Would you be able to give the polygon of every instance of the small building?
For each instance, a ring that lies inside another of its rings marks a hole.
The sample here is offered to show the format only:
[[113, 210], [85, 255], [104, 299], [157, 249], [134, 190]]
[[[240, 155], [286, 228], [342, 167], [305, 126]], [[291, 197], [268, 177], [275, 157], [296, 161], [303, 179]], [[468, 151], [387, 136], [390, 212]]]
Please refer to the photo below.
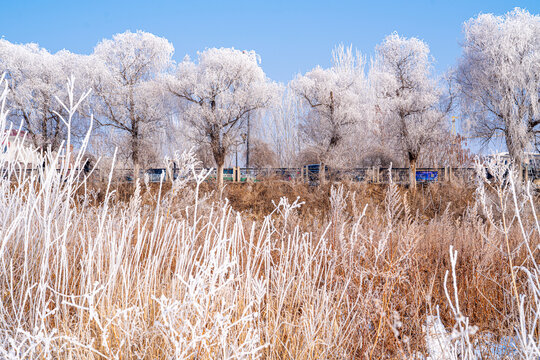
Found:
[[33, 168], [39, 165], [39, 157], [38, 150], [33, 145], [26, 131], [15, 129], [11, 129], [5, 131], [3, 136], [0, 137], [0, 161], [15, 162], [19, 163], [22, 165]]

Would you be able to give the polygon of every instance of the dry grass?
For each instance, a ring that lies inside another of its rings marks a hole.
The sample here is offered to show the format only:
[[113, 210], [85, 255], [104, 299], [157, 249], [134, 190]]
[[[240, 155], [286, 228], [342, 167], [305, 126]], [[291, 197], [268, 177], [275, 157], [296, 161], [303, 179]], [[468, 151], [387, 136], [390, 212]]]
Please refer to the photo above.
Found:
[[[456, 271], [462, 311], [479, 330], [474, 338], [479, 341], [513, 335], [517, 317], [503, 233], [497, 232], [477, 207], [473, 188], [452, 184], [433, 184], [412, 192], [404, 188], [362, 184], [334, 184], [319, 188], [277, 181], [252, 184], [228, 184], [223, 195], [227, 202], [221, 201], [212, 184], [202, 183], [198, 199], [193, 184], [175, 190], [170, 184], [145, 186], [113, 185], [114, 198], [108, 198], [105, 185], [93, 185], [78, 195], [82, 200], [72, 212], [68, 230], [65, 222], [55, 234], [64, 241], [62, 249], [54, 245], [44, 264], [43, 233], [24, 241], [33, 247], [34, 254], [26, 254], [13, 234], [3, 253], [13, 261], [5, 270], [1, 287], [12, 290], [17, 299], [35, 282], [47, 284], [51, 289], [43, 289], [44, 306], [52, 308], [69, 300], [77, 305], [61, 307], [44, 325], [96, 348], [102, 356], [112, 358], [165, 358], [169, 355], [197, 359], [237, 357], [259, 357], [270, 359], [361, 358], [411, 358], [427, 352], [424, 331], [427, 316], [439, 310], [443, 323], [450, 329], [455, 321], [444, 292], [445, 273], [451, 266], [448, 254], [450, 245], [460, 253]], [[516, 224], [509, 231], [514, 264], [526, 264], [528, 257]], [[30, 263], [35, 264], [20, 278], [5, 277]], [[92, 357], [96, 354], [78, 347], [78, 357]], [[526, 278], [518, 278], [519, 293], [526, 292]], [[21, 303], [5, 301], [4, 310], [12, 317], [10, 307]], [[530, 237], [532, 248], [540, 242], [537, 232]], [[216, 316], [228, 318], [228, 326], [220, 325]], [[105, 205], [109, 207], [107, 218], [99, 219]], [[91, 311], [89, 294], [96, 292]], [[29, 330], [34, 323], [21, 322]], [[47, 267], [45, 275], [36, 264]], [[192, 333], [177, 333], [187, 327]], [[290, 206], [298, 199], [305, 204]], [[212, 341], [204, 336], [212, 332]]]
[[[196, 161], [188, 154], [181, 155], [182, 177], [172, 183], [131, 185], [112, 181], [93, 183], [64, 168], [58, 156], [46, 153], [48, 166], [36, 173], [0, 179], [0, 358], [11, 359], [345, 359], [414, 358], [461, 359], [505, 357], [494, 346], [509, 338], [515, 340], [506, 357], [538, 357], [540, 300], [538, 256], [539, 232], [536, 197], [508, 185], [507, 169], [498, 169], [498, 183], [479, 182], [478, 189], [456, 184], [435, 184], [412, 191], [394, 184], [387, 186], [349, 183], [328, 184], [322, 188], [277, 181], [227, 186], [222, 194], [215, 191], [212, 184], [205, 181], [208, 173], [195, 171]], [[433, 318], [439, 319], [452, 336], [444, 339], [446, 356], [433, 358]], [[0, 160], [0, 166], [14, 176], [18, 165]], [[448, 248], [457, 250], [459, 257], [450, 259]], [[447, 270], [452, 270], [453, 286], [447, 282]], [[451, 297], [448, 288], [456, 290]]]

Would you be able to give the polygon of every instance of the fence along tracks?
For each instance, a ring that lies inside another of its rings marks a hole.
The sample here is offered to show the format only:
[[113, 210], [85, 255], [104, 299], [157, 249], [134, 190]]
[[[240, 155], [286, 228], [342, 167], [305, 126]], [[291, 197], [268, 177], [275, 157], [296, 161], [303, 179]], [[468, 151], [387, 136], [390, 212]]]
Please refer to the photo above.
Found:
[[[319, 182], [319, 169], [313, 165], [309, 165], [299, 168], [246, 168], [236, 167], [224, 169], [224, 181], [231, 182], [257, 182], [272, 179], [276, 180], [315, 183]], [[365, 168], [341, 169], [326, 169], [325, 174], [327, 180], [338, 181], [347, 181], [373, 183], [389, 183], [391, 178], [393, 183], [404, 184], [409, 184], [409, 168], [395, 168], [363, 167]], [[472, 168], [456, 168], [446, 167], [444, 168], [417, 168], [416, 173], [416, 181], [420, 183], [441, 182], [446, 182], [457, 180], [467, 183], [475, 181], [476, 169]], [[171, 180], [179, 177], [178, 171], [169, 172], [164, 168], [152, 168], [141, 172], [141, 178], [153, 183]], [[118, 182], [133, 182], [133, 169], [114, 169], [113, 179]], [[529, 168], [524, 171], [524, 178], [530, 180], [540, 180], [540, 168]], [[40, 170], [38, 169], [22, 169], [17, 172], [11, 172], [11, 178], [15, 181], [19, 178]], [[109, 172], [96, 169], [92, 173], [92, 178], [104, 181], [108, 179]], [[209, 181], [215, 180], [217, 172], [214, 168], [208, 177]], [[83, 170], [74, 169], [82, 176], [87, 175]], [[8, 174], [0, 170], [0, 177]]]
[[[319, 168], [311, 165], [298, 168], [248, 168], [236, 167], [224, 169], [224, 181], [231, 182], [257, 182], [271, 179], [300, 182], [315, 183], [319, 181]], [[364, 167], [349, 169], [332, 169], [325, 171], [326, 179], [336, 181], [344, 180], [357, 182], [376, 183], [388, 183], [391, 175], [393, 183], [404, 184], [409, 184], [409, 168], [394, 168]], [[466, 183], [473, 182], [476, 176], [476, 168], [456, 168], [446, 167], [444, 168], [417, 168], [416, 173], [416, 181], [420, 183], [433, 182], [446, 182], [456, 180], [462, 181]], [[162, 177], [166, 180], [175, 179], [179, 176], [178, 172], [170, 173], [164, 168], [154, 168], [141, 173], [141, 179], [146, 175], [150, 182], [160, 182]], [[132, 170], [116, 170], [115, 178], [120, 181], [133, 182]], [[528, 168], [524, 173], [524, 178], [532, 180], [540, 179], [540, 169]], [[207, 180], [215, 180], [217, 172], [214, 168]]]

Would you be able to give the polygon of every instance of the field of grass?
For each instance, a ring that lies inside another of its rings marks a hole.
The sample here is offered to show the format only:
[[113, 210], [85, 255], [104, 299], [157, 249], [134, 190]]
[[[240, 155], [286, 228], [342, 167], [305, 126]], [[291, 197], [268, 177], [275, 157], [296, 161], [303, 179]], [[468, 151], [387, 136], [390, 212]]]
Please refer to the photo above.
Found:
[[[443, 345], [449, 359], [454, 358], [536, 357], [534, 345], [538, 344], [537, 309], [537, 262], [538, 227], [535, 212], [538, 201], [532, 190], [505, 180], [471, 187], [460, 184], [431, 185], [412, 191], [393, 184], [386, 186], [338, 183], [319, 188], [280, 182], [230, 185], [220, 194], [203, 181], [205, 174], [192, 173], [191, 181], [157, 184], [116, 185], [113, 181], [101, 184], [49, 167], [36, 174], [0, 180], [0, 290], [0, 358], [215, 359], [252, 358], [274, 359], [433, 358]], [[457, 250], [457, 260], [453, 261], [449, 249]], [[433, 335], [442, 326], [447, 335]], [[194, 160], [185, 163], [188, 173]]]
[[[412, 190], [393, 185], [334, 183], [319, 187], [275, 181], [227, 186], [219, 193], [206, 179], [208, 171], [196, 172], [197, 162], [190, 153], [177, 156], [183, 174], [178, 181], [149, 184], [142, 179], [131, 185], [115, 183], [112, 168], [107, 182], [98, 182], [70, 168], [80, 168], [81, 158], [65, 159], [48, 152], [38, 172], [21, 172], [20, 164], [0, 159], [0, 359], [453, 359], [538, 358], [540, 301], [538, 198], [530, 184], [522, 184], [502, 162], [486, 164], [495, 178], [489, 181], [480, 174], [475, 184], [436, 184]], [[5, 111], [0, 109], [0, 127], [5, 128]]]

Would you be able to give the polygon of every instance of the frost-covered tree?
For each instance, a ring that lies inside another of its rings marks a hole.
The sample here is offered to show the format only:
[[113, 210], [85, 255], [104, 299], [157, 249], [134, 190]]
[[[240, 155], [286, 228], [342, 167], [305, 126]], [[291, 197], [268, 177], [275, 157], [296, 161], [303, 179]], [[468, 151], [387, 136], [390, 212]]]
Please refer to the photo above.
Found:
[[482, 14], [464, 23], [464, 33], [463, 54], [458, 66], [457, 77], [461, 92], [461, 101], [465, 114], [469, 116], [474, 134], [488, 141], [498, 134], [504, 134], [507, 148], [512, 159], [520, 166], [523, 162], [526, 149], [538, 139], [540, 119], [540, 16], [531, 14], [524, 10], [517, 8], [503, 16], [495, 16], [491, 14]]
[[223, 169], [226, 156], [237, 141], [238, 143], [241, 130], [245, 123], [248, 114], [267, 107], [273, 103], [277, 97], [279, 86], [268, 79], [259, 65], [260, 59], [254, 51], [242, 51], [231, 48], [211, 48], [199, 53], [197, 64], [188, 58], [178, 65], [176, 76], [169, 78], [169, 90], [183, 102], [183, 116], [186, 122], [191, 126], [194, 135], [199, 142], [206, 143], [210, 148], [217, 167], [218, 187], [223, 188]]
[[308, 109], [307, 114], [302, 119], [300, 127], [311, 151], [316, 155], [319, 160], [321, 172], [320, 178], [323, 182], [325, 178], [325, 166], [338, 160], [342, 145], [346, 143], [347, 137], [354, 133], [362, 119], [362, 107], [365, 103], [367, 91], [363, 58], [358, 54], [353, 53], [352, 47], [347, 48], [340, 46], [333, 51], [333, 66], [325, 70], [318, 66], [304, 75], [300, 75], [292, 81], [290, 85]]
[[299, 120], [302, 116], [302, 107], [298, 98], [292, 89], [288, 88], [282, 94], [281, 101], [269, 111], [267, 121], [263, 122], [265, 138], [272, 146], [277, 158], [278, 165], [284, 167], [291, 167], [298, 166], [298, 157], [302, 148], [302, 144], [299, 126]]
[[[87, 56], [73, 54], [65, 50], [52, 54], [35, 44], [14, 44], [0, 38], [0, 73], [5, 73], [10, 88], [8, 102], [10, 109], [9, 118], [16, 127], [20, 125], [28, 134], [29, 139], [33, 142], [36, 147], [44, 148], [49, 146], [55, 151], [66, 138], [66, 129], [59, 116], [65, 116], [65, 110], [58, 100], [67, 103], [66, 81], [69, 76], [74, 76], [77, 82], [77, 90], [83, 89], [88, 85], [84, 82], [88, 77]], [[79, 136], [85, 133], [87, 123], [76, 116], [71, 127], [71, 135]]]
[[268, 143], [258, 138], [254, 138], [252, 141], [251, 157], [250, 164], [255, 167], [260, 168], [265, 168], [276, 167], [278, 164], [278, 160], [276, 154]]
[[157, 134], [167, 118], [165, 111], [164, 87], [160, 75], [172, 66], [172, 56], [174, 49], [171, 43], [165, 39], [146, 32], [138, 31], [134, 33], [128, 31], [124, 33], [114, 35], [112, 39], [104, 39], [96, 46], [92, 55], [95, 60], [95, 70], [93, 87], [95, 96], [94, 103], [96, 114], [96, 119], [102, 127], [112, 127], [120, 138], [125, 139], [124, 144], [135, 171], [135, 176], [138, 176], [140, 167], [145, 162], [145, 154], [152, 153], [153, 146], [151, 139]]
[[411, 168], [410, 181], [413, 188], [416, 183], [415, 173], [418, 159], [423, 149], [437, 141], [443, 133], [445, 116], [439, 107], [441, 92], [437, 85], [436, 80], [431, 77], [432, 61], [427, 44], [417, 38], [404, 38], [395, 33], [386, 37], [382, 43], [377, 46], [374, 63], [370, 72], [370, 76], [375, 94], [375, 113], [380, 125], [384, 130], [388, 143], [405, 155]]

